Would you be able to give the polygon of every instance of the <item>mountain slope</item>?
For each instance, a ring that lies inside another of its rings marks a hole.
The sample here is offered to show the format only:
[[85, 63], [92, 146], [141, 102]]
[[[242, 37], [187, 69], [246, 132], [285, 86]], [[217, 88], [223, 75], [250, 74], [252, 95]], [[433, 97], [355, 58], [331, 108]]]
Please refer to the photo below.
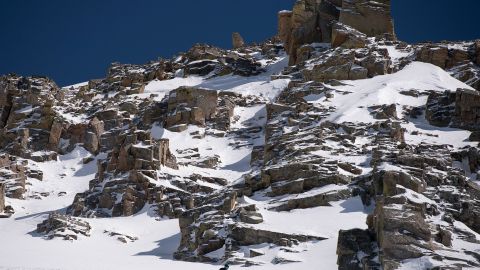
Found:
[[466, 42], [410, 45], [396, 40], [390, 15], [390, 1], [321, 1], [299, 0], [293, 10], [279, 13], [279, 36], [258, 45], [236, 45], [232, 51], [205, 45], [196, 45], [176, 58], [153, 61], [144, 65], [112, 64], [105, 78], [60, 88], [48, 78], [4, 75], [0, 81], [0, 230], [0, 269], [158, 269], [215, 269], [228, 262], [234, 270], [245, 266], [264, 269], [475, 269], [480, 267], [480, 188], [479, 184], [480, 98], [478, 91], [480, 42]]

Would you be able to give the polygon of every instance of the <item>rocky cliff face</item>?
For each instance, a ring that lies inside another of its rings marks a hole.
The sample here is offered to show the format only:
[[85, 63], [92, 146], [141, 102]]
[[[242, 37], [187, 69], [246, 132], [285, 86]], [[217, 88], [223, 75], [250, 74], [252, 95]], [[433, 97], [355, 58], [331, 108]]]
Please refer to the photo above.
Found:
[[[7, 75], [0, 77], [0, 217], [20, 216], [8, 219], [0, 232], [0, 238], [41, 236], [45, 239], [82, 240], [85, 255], [95, 249], [98, 241], [116, 251], [112, 262], [122, 261], [125, 248], [110, 243], [108, 237], [116, 237], [123, 244], [134, 242], [135, 258], [145, 254], [176, 259], [167, 263], [183, 269], [193, 266], [182, 261], [216, 264], [228, 262], [234, 267], [262, 265], [266, 269], [284, 268], [289, 269], [475, 269], [480, 267], [480, 187], [478, 183], [480, 127], [480, 41], [409, 44], [396, 40], [389, 1], [341, 0], [298, 0], [292, 10], [279, 12], [278, 36], [261, 44], [247, 46], [238, 32], [232, 35], [233, 51], [199, 44], [171, 59], [163, 59], [142, 65], [113, 63], [104, 78], [61, 89], [48, 78]], [[56, 242], [55, 252], [68, 256], [69, 249]], [[157, 241], [159, 246], [150, 252], [143, 246]], [[9, 249], [0, 253], [8, 261]]]
[[352, 28], [354, 29], [345, 30], [353, 35], [357, 35], [357, 39], [364, 40], [366, 36], [371, 37], [383, 36], [393, 40], [395, 36], [393, 22], [391, 14], [391, 5], [390, 0], [381, 1], [351, 0], [300, 0], [295, 3], [292, 11], [283, 11], [279, 13], [279, 38], [285, 43], [285, 49], [290, 56], [290, 65], [302, 62], [298, 57], [299, 51], [303, 45], [305, 45], [317, 42], [322, 43], [331, 43], [335, 47], [343, 45], [363, 47], [362, 42], [357, 40], [354, 46], [351, 42], [346, 42], [345, 37], [339, 37], [339, 35], [347, 35], [339, 29]]

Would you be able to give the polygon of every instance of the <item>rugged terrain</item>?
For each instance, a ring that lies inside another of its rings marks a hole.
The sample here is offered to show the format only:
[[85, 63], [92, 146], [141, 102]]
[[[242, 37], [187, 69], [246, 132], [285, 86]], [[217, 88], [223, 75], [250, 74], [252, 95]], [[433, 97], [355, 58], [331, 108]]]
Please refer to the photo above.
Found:
[[48, 78], [5, 75], [0, 78], [0, 269], [216, 269], [227, 261], [234, 270], [245, 266], [262, 269], [480, 269], [480, 189], [478, 172], [480, 161], [480, 41], [408, 44], [396, 39], [389, 0], [298, 0], [292, 10], [279, 12], [278, 35], [260, 44], [246, 45], [239, 33], [232, 34], [233, 50], [199, 44], [171, 59], [161, 59], [142, 65], [113, 63], [104, 78], [61, 88]]

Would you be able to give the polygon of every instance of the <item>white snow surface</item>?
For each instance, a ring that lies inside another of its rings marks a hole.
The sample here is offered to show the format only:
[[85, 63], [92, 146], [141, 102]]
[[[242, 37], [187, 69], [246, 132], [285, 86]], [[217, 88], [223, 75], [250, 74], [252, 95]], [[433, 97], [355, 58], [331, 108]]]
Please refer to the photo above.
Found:
[[344, 81], [345, 86], [335, 88], [344, 93], [335, 93], [335, 96], [330, 103], [337, 108], [336, 112], [329, 116], [326, 120], [340, 123], [348, 121], [353, 122], [363, 122], [367, 123], [376, 121], [370, 113], [368, 107], [376, 105], [389, 104], [416, 106], [426, 105], [427, 96], [423, 96], [419, 98], [408, 96], [401, 94], [402, 91], [417, 90], [432, 90], [442, 92], [446, 90], [450, 90], [455, 91], [459, 88], [472, 89], [471, 87], [455, 79], [442, 69], [431, 64], [418, 62], [413, 62], [402, 70], [396, 73], [376, 77], [369, 79], [353, 81]]

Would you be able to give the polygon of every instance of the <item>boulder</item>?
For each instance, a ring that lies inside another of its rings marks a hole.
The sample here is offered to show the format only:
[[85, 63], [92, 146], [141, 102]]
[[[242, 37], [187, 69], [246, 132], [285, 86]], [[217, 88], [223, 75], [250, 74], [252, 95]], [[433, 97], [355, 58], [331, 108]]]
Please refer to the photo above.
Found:
[[245, 45], [245, 43], [242, 37], [238, 32], [234, 32], [232, 35], [232, 39], [233, 49], [239, 49], [244, 47]]
[[72, 217], [56, 213], [50, 213], [47, 219], [41, 223], [37, 225], [37, 233], [45, 234], [46, 239], [52, 239], [58, 237], [64, 240], [77, 240], [79, 235], [90, 236], [91, 227], [88, 222], [83, 221], [79, 219], [72, 218]]
[[436, 236], [436, 241], [442, 244], [447, 247], [451, 247], [452, 245], [452, 232], [449, 231], [444, 228], [445, 227], [439, 226], [438, 230], [438, 234]]
[[241, 208], [239, 215], [240, 221], [249, 224], [258, 224], [263, 222], [263, 218], [262, 214], [259, 213], [254, 211], [249, 211], [242, 209]]
[[366, 35], [353, 28], [338, 22], [333, 25], [332, 32], [332, 39], [331, 43], [333, 48], [340, 47], [349, 49], [364, 48], [367, 42]]

